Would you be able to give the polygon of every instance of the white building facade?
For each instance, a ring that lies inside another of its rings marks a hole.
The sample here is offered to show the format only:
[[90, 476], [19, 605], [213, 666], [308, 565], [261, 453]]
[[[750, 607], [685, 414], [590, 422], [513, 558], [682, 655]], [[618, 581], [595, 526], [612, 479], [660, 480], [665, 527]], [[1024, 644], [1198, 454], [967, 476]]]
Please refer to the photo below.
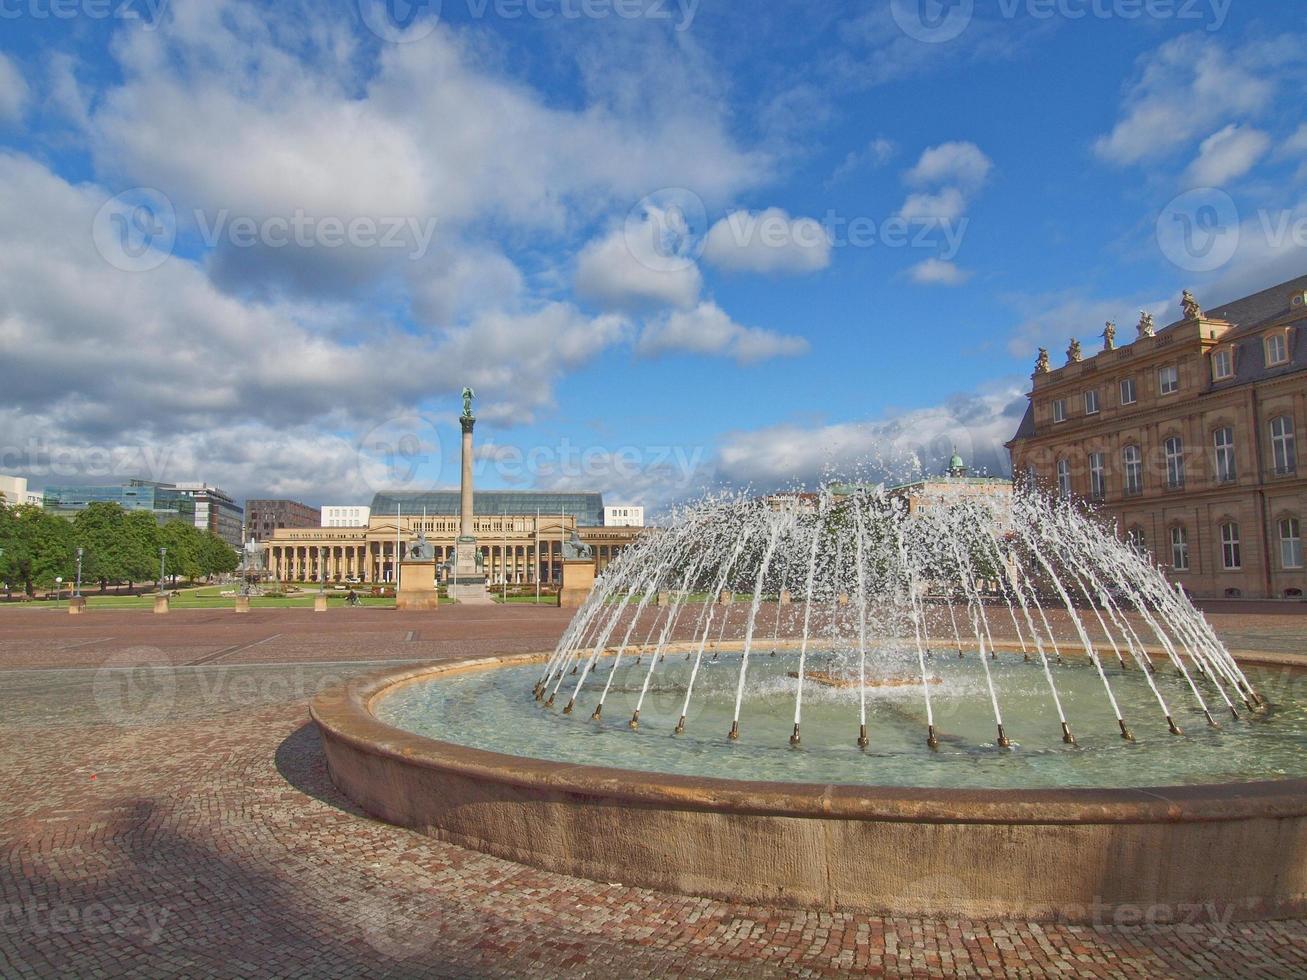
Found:
[[368, 527], [372, 509], [368, 506], [348, 505], [334, 505], [321, 507], [321, 528], [359, 528]]
[[644, 506], [620, 505], [618, 506], [604, 506], [604, 527], [645, 527]]

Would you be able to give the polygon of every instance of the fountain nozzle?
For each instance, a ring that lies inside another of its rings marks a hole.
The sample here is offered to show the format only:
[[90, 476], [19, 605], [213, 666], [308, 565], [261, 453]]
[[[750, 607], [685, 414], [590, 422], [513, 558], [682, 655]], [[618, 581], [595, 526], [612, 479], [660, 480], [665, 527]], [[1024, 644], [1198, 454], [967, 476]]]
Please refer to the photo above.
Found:
[[1210, 712], [1205, 710], [1204, 712], [1208, 723], [1210, 727], [1216, 728], [1220, 727], [1218, 722], [1213, 718]]
[[863, 749], [867, 748], [869, 744], [869, 739], [867, 735], [867, 730], [865, 725], [860, 725], [859, 730], [859, 736], [857, 742], [858, 746]]
[[1011, 747], [1012, 743], [1010, 739], [1006, 736], [1003, 725], [999, 724], [997, 727], [998, 735], [998, 741], [997, 743], [1000, 748], [1007, 749]]
[[1061, 722], [1062, 734], [1062, 739], [1065, 744], [1073, 746], [1077, 745], [1076, 740], [1071, 731], [1067, 722]]
[[739, 725], [738, 721], [733, 721], [728, 737], [732, 741], [738, 741], [739, 737]]
[[800, 732], [800, 726], [796, 723], [794, 726], [793, 732], [789, 739], [789, 744], [793, 746], [797, 746], [801, 743]]
[[1119, 719], [1119, 725], [1122, 739], [1124, 740], [1133, 742], [1136, 739], [1126, 725], [1123, 719]]
[[935, 733], [935, 729], [933, 725], [928, 725], [928, 731], [927, 746], [933, 751], [938, 751], [939, 745], [939, 740]]
[[555, 699], [555, 695], [551, 693], [548, 699], [545, 703], [545, 707], [553, 707]]
[[601, 720], [602, 710], [603, 706], [601, 702], [596, 708], [591, 716], [591, 720], [596, 721]]
[[572, 713], [575, 705], [575, 698], [570, 699], [568, 703], [563, 710], [563, 713], [569, 715]]
[[1170, 733], [1174, 735], [1183, 735], [1183, 731], [1177, 726], [1172, 717], [1168, 715], [1167, 720]]
[[679, 735], [684, 733], [685, 729], [686, 716], [682, 714], [674, 730], [674, 734]]
[[636, 731], [639, 727], [639, 722], [640, 710], [635, 710], [632, 718], [628, 724], [629, 728]]

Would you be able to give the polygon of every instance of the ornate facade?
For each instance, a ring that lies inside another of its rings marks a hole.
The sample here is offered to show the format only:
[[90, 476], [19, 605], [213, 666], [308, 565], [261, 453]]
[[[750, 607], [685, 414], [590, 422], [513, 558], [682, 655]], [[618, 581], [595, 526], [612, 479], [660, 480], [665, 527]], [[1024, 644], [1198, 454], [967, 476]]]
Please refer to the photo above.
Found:
[[1307, 478], [1298, 463], [1307, 410], [1307, 282], [1307, 275], [1205, 313], [1186, 290], [1180, 321], [1156, 330], [1151, 316], [1142, 313], [1134, 341], [1052, 370], [1042, 352], [1036, 368], [1027, 413], [1009, 447], [1014, 473], [1064, 497], [1083, 500], [1117, 522], [1118, 532], [1146, 551], [1192, 594], [1209, 597], [1299, 598], [1307, 591], [1302, 542], [1303, 521], [1307, 521]]

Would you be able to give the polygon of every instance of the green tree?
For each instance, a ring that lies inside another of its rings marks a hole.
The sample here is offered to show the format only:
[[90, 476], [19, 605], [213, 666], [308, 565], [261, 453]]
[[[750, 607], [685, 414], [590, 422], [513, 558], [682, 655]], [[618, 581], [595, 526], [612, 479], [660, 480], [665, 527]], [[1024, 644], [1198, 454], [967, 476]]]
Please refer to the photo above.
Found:
[[76, 544], [84, 548], [83, 580], [98, 581], [103, 592], [110, 581], [122, 581], [128, 579], [127, 548], [124, 525], [127, 513], [119, 504], [111, 502], [94, 502], [77, 514], [73, 522]]
[[153, 514], [144, 510], [133, 510], [126, 514], [123, 523], [123, 574], [129, 585], [138, 581], [149, 581], [158, 574], [159, 566], [160, 528]]
[[56, 577], [70, 578], [73, 568], [74, 535], [71, 523], [31, 505], [21, 505], [13, 508], [5, 508], [5, 517], [0, 530], [0, 548], [4, 549], [3, 565], [7, 580], [20, 584], [27, 594], [33, 595], [37, 587], [52, 588]]
[[235, 571], [239, 566], [240, 560], [235, 550], [222, 539], [211, 533], [204, 535], [201, 550], [200, 564], [206, 577], [218, 574], [228, 574]]
[[172, 520], [161, 528], [159, 537], [161, 546], [167, 547], [166, 564], [167, 575], [175, 582], [179, 575], [192, 581], [198, 579], [202, 574], [201, 555], [205, 533], [183, 520]]

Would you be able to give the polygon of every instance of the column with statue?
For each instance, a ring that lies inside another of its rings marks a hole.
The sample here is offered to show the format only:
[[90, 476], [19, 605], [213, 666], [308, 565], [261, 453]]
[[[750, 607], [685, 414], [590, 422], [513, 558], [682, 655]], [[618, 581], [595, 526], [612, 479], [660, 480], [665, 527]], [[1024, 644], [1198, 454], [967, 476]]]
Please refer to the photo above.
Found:
[[473, 409], [474, 391], [466, 386], [462, 392], [463, 410], [460, 420], [462, 432], [460, 502], [460, 533], [456, 543], [454, 562], [448, 590], [450, 598], [462, 603], [488, 603], [492, 601], [487, 590], [483, 558], [475, 536], [473, 470], [473, 435], [476, 419]]

